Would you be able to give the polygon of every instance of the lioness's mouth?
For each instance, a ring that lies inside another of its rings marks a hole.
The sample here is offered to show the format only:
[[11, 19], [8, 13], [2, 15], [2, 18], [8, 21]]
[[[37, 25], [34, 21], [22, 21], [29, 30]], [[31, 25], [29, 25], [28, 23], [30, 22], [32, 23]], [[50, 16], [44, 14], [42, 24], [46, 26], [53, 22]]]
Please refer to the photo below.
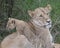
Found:
[[51, 24], [47, 24], [46, 27], [47, 28], [51, 28]]

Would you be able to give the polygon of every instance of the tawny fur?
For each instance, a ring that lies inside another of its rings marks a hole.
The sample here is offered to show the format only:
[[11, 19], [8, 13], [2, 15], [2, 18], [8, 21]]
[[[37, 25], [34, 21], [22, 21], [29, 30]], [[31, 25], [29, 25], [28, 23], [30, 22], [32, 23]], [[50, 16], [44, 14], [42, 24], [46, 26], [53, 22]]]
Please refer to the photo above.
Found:
[[[31, 25], [29, 23], [25, 22], [26, 21], [18, 20], [19, 19], [9, 18], [9, 20], [7, 24], [7, 28], [9, 31], [10, 29], [16, 28], [16, 31], [17, 31], [17, 35], [24, 35], [27, 38], [29, 42], [36, 46], [35, 47], [37, 47], [37, 48], [53, 48], [53, 45], [52, 45], [52, 37], [50, 31], [49, 30], [50, 27], [51, 27], [51, 20], [49, 16], [49, 14], [51, 10], [51, 7], [50, 6], [48, 6], [44, 8], [37, 8], [37, 9], [35, 9], [34, 11], [31, 11], [30, 10], [28, 12], [31, 17], [30, 21]], [[7, 43], [8, 41], [6, 42], [3, 40], [1, 44], [3, 44], [1, 45], [3, 47], [4, 46], [4, 43]], [[11, 36], [14, 37], [15, 35]], [[8, 38], [4, 39], [7, 40]], [[47, 11], [47, 13], [45, 11]], [[47, 21], [49, 21], [49, 23]], [[14, 42], [12, 44], [14, 44]], [[48, 9], [48, 10], [45, 9]], [[18, 41], [18, 40], [15, 40]], [[32, 26], [33, 26], [33, 27]], [[10, 41], [9, 42], [10, 42]], [[19, 42], [20, 43], [20, 42]], [[10, 43], [9, 44], [10, 44]], [[5, 47], [6, 47], [6, 46]]]
[[3, 40], [3, 41], [1, 45], [1, 48], [29, 48], [27, 47], [31, 48], [34, 48], [32, 45], [27, 39], [24, 35], [17, 35], [17, 33], [13, 33], [9, 35]]

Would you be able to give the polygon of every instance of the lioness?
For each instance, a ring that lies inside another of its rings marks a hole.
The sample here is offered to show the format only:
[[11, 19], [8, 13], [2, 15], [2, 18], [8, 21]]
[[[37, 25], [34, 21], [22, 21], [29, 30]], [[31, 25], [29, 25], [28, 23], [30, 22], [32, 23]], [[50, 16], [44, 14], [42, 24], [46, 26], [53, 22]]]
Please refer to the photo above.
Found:
[[[53, 44], [52, 44], [52, 37], [49, 30], [50, 27], [51, 27], [51, 19], [50, 20], [49, 13], [50, 13], [51, 9], [50, 5], [48, 5], [46, 7], [43, 8], [43, 7], [42, 8], [38, 8], [33, 11], [31, 11], [30, 10], [28, 12], [31, 17], [30, 22], [28, 23], [24, 21], [21, 20], [15, 19], [14, 18], [9, 18], [8, 22], [7, 22], [7, 28], [9, 31], [10, 29], [16, 28], [16, 30], [18, 34], [17, 35], [19, 35], [22, 34], [25, 35], [27, 39], [34, 45], [34, 44], [37, 44], [35, 42], [37, 42], [39, 40], [38, 45], [36, 47], [38, 48], [53, 48]], [[5, 41], [3, 40], [2, 42]], [[36, 41], [35, 39], [37, 39]], [[46, 11], [48, 11], [46, 12]], [[36, 37], [38, 37], [36, 38]], [[3, 43], [2, 44], [3, 45]], [[33, 43], [32, 42], [33, 42]], [[38, 46], [39, 45], [39, 46]]]
[[27, 39], [24, 35], [17, 35], [17, 33], [12, 33], [12, 34], [7, 36], [3, 41], [1, 45], [1, 48], [34, 48], [32, 45]]

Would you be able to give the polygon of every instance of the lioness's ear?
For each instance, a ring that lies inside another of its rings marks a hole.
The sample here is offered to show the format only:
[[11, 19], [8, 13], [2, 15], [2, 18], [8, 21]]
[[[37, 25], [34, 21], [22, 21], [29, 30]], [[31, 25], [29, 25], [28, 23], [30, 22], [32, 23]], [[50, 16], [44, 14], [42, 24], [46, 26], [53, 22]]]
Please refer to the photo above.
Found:
[[28, 14], [32, 17], [34, 16], [34, 12], [30, 10], [28, 10]]
[[45, 8], [46, 12], [49, 14], [50, 13], [52, 9], [50, 4], [48, 4]]
[[51, 12], [52, 9], [50, 4], [48, 4], [47, 6], [47, 10], [48, 8]]

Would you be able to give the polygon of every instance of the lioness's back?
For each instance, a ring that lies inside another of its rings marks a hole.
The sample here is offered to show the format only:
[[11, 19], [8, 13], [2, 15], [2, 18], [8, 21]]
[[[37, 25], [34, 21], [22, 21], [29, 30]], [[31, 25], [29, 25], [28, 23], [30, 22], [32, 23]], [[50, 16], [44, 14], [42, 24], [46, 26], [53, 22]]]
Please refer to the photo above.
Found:
[[11, 42], [17, 35], [17, 33], [11, 33], [13, 34], [9, 35], [6, 37], [4, 39], [1, 43], [2, 46], [6, 46], [10, 44], [11, 43], [13, 42]]

